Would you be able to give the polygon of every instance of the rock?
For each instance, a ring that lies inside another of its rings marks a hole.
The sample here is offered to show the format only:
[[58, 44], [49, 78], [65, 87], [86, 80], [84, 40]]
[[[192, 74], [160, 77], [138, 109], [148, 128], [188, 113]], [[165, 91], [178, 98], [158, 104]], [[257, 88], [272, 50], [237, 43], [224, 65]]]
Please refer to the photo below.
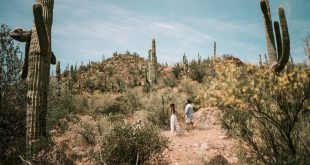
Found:
[[209, 148], [208, 144], [206, 143], [202, 143], [200, 147], [200, 148], [204, 150], [208, 150]]
[[224, 135], [217, 137], [220, 139], [228, 139], [228, 137]]
[[230, 164], [226, 158], [221, 155], [217, 155], [212, 158], [211, 159], [209, 162], [209, 164], [214, 165], [220, 165], [218, 164], [223, 165], [229, 165]]
[[231, 160], [235, 162], [238, 162], [240, 160], [236, 157], [234, 156], [230, 158], [232, 159]]
[[194, 145], [193, 143], [193, 147], [200, 147], [200, 144], [199, 143], [195, 143]]

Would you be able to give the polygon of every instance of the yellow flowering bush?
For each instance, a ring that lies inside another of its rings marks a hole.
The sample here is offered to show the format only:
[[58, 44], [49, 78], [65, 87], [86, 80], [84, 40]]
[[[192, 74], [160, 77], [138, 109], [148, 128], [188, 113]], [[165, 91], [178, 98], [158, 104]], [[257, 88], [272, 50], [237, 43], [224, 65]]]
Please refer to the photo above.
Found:
[[287, 68], [281, 73], [277, 74], [268, 68], [260, 68], [254, 65], [245, 65], [237, 67], [235, 64], [229, 65], [217, 65], [216, 68], [217, 77], [211, 81], [210, 92], [216, 105], [220, 107], [223, 111], [222, 123], [231, 133], [250, 146], [252, 159], [264, 164], [301, 164], [309, 162], [310, 148], [310, 77], [309, 68], [298, 66], [291, 66]]

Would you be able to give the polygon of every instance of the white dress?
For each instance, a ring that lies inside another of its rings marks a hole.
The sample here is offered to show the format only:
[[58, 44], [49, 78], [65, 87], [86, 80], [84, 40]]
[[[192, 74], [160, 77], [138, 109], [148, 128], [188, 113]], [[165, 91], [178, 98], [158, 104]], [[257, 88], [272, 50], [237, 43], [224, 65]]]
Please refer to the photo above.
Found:
[[176, 133], [179, 131], [179, 127], [177, 119], [176, 114], [172, 114], [170, 119], [170, 123], [171, 133], [177, 132]]

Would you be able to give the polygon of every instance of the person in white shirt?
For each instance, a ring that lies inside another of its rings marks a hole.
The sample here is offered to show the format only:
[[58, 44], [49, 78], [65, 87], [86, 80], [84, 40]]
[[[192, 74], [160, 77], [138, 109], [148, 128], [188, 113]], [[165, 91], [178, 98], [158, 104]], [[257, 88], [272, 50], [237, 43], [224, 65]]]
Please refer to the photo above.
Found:
[[170, 104], [170, 109], [171, 113], [170, 122], [171, 133], [173, 133], [177, 134], [179, 130], [179, 127], [177, 118], [176, 113], [175, 106], [174, 104]]
[[193, 126], [193, 121], [192, 123], [193, 117], [193, 107], [190, 100], [187, 100], [187, 102], [185, 108], [185, 120], [187, 127], [188, 130], [189, 128], [189, 126]]

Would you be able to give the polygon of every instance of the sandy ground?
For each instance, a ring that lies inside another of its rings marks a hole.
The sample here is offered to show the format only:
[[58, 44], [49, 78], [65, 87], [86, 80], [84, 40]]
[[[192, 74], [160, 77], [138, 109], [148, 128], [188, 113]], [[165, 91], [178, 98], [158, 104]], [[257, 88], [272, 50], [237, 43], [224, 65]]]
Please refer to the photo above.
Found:
[[169, 148], [165, 150], [162, 154], [162, 156], [165, 161], [166, 162], [161, 164], [189, 165], [212, 164], [240, 164], [237, 157], [238, 141], [234, 139], [228, 137], [225, 131], [221, 129], [218, 117], [219, 113], [219, 110], [215, 108], [203, 108], [194, 113], [194, 118], [195, 128], [188, 131], [184, 129], [185, 125], [180, 122], [181, 128], [181, 132], [177, 135], [173, 134], [169, 131], [163, 131], [162, 133], [170, 139], [171, 143], [169, 144]]

